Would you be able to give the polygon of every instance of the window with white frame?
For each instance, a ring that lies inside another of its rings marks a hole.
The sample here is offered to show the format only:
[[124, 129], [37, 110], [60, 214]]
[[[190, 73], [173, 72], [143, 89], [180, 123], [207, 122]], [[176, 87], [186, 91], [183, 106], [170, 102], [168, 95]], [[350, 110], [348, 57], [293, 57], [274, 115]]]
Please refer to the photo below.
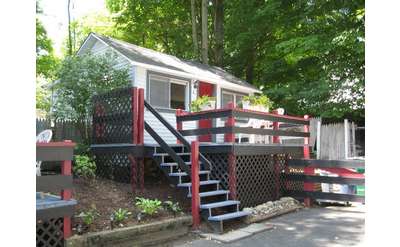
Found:
[[239, 93], [235, 92], [227, 91], [222, 90], [222, 99], [221, 106], [226, 108], [229, 102], [233, 102], [235, 106], [238, 106], [242, 101], [244, 96], [247, 96], [244, 94]]
[[148, 93], [150, 104], [156, 107], [171, 109], [186, 109], [188, 100], [188, 82], [183, 80], [179, 80], [174, 78], [171, 78], [164, 76], [150, 74], [149, 77], [149, 88], [148, 86], [149, 93]]

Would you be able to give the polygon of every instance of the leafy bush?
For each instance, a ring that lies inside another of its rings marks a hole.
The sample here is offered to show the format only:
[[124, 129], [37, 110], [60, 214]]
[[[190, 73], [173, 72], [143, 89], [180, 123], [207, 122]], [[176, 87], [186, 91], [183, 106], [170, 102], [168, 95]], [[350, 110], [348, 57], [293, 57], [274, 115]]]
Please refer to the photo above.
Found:
[[77, 175], [86, 178], [94, 178], [95, 176], [96, 169], [96, 165], [94, 161], [91, 160], [91, 158], [85, 155], [75, 155], [74, 160], [73, 172]]
[[178, 202], [175, 203], [171, 201], [164, 201], [163, 204], [165, 209], [172, 212], [175, 216], [178, 212], [179, 214], [182, 210], [181, 207], [180, 207]]
[[210, 104], [210, 101], [215, 101], [215, 97], [211, 97], [207, 95], [206, 95], [199, 97], [195, 100], [191, 102], [191, 111], [193, 112], [197, 112], [201, 111], [201, 107], [203, 106], [207, 106], [205, 105]]
[[119, 208], [119, 209], [113, 212], [111, 216], [111, 221], [118, 223], [121, 223], [127, 219], [128, 219], [128, 216], [132, 213], [125, 209]]
[[85, 212], [85, 211], [80, 213], [80, 214], [77, 216], [82, 218], [85, 225], [89, 226], [92, 225], [96, 217], [100, 216], [100, 215], [95, 208], [93, 208], [89, 210]]
[[139, 197], [136, 198], [136, 202], [135, 204], [143, 213], [151, 216], [157, 213], [158, 213], [158, 211], [161, 207], [161, 201], [157, 199], [152, 200]]

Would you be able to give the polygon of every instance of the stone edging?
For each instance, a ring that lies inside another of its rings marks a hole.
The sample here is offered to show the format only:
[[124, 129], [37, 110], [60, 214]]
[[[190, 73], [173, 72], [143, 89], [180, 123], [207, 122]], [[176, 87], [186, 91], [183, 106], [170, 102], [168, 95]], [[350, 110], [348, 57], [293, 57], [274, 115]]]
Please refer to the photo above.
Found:
[[245, 222], [246, 223], [248, 224], [258, 222], [275, 217], [281, 215], [288, 213], [304, 208], [304, 207], [300, 205], [287, 209], [283, 210], [273, 213], [266, 215], [259, 215], [253, 216], [253, 215], [246, 217]]
[[65, 241], [65, 246], [70, 247], [80, 247], [103, 246], [117, 246], [121, 247], [128, 246], [154, 245], [164, 243], [167, 241], [177, 238], [186, 234], [189, 232], [192, 221], [192, 216], [184, 216], [171, 219], [163, 220], [158, 222], [141, 225], [139, 225], [99, 232], [89, 233], [81, 236], [77, 235], [70, 238]]

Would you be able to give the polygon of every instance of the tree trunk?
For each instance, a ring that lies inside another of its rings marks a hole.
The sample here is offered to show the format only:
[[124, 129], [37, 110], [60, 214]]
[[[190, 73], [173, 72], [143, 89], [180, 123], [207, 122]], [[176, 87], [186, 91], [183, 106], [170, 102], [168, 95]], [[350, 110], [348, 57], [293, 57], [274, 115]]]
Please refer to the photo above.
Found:
[[196, 7], [195, 0], [191, 0], [191, 8], [192, 26], [192, 32], [193, 46], [195, 59], [197, 59], [199, 54], [198, 42], [197, 35], [197, 31], [196, 14]]
[[215, 16], [214, 20], [215, 22], [214, 27], [215, 25], [215, 32], [214, 30], [215, 36], [215, 62], [217, 66], [222, 67], [223, 65], [223, 47], [224, 31], [223, 27], [224, 15], [223, 0], [215, 0]]
[[208, 0], [202, 0], [201, 10], [202, 14], [202, 61], [204, 64], [208, 64], [208, 16], [207, 12], [208, 8]]
[[72, 43], [71, 26], [70, 9], [70, 6], [71, 0], [68, 0], [68, 53], [71, 57], [72, 53]]

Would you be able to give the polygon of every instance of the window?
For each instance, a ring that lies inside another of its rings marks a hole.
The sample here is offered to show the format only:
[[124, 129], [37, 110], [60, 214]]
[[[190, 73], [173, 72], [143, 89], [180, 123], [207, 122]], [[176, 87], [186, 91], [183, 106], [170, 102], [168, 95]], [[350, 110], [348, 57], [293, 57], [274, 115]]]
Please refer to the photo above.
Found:
[[171, 84], [170, 99], [171, 97], [170, 106], [173, 109], [185, 109], [185, 101], [186, 89], [186, 85], [172, 82]]
[[150, 75], [149, 78], [149, 94], [148, 92], [150, 104], [156, 107], [171, 109], [186, 109], [187, 95], [188, 95], [187, 90], [187, 82], [182, 80], [172, 79], [167, 77], [155, 75]]
[[223, 91], [222, 91], [222, 107], [227, 107], [228, 103], [231, 102], [232, 102], [237, 106], [242, 102], [243, 98], [246, 95], [233, 92]]

